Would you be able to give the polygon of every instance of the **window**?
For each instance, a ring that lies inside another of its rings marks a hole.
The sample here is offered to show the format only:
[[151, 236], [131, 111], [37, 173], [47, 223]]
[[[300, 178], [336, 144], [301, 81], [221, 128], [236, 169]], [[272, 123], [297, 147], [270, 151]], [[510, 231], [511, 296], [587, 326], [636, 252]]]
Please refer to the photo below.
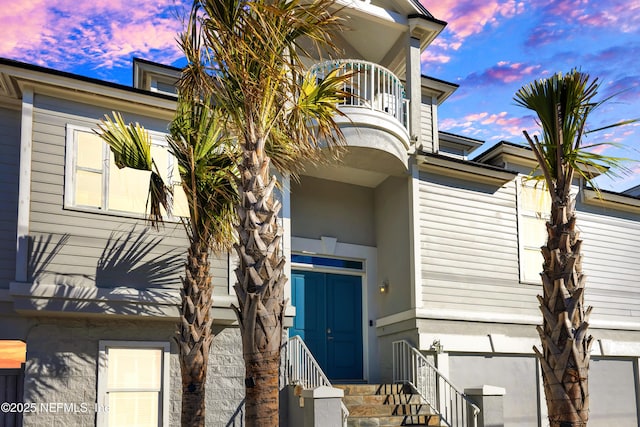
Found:
[[540, 283], [540, 274], [542, 270], [543, 258], [540, 249], [547, 241], [546, 223], [549, 217], [551, 205], [551, 200], [546, 188], [541, 182], [523, 180], [518, 187], [519, 239], [520, 281], [528, 283]]
[[[146, 210], [150, 172], [125, 168], [120, 170], [115, 164], [108, 145], [97, 135], [87, 128], [67, 126], [67, 152], [65, 206], [98, 211], [127, 214], [142, 216]], [[172, 186], [174, 194], [174, 204], [172, 216], [189, 216], [185, 195], [181, 187], [179, 174], [173, 158], [169, 153], [164, 135], [150, 133], [152, 140], [151, 154], [161, 173], [164, 173], [163, 180]]]
[[98, 426], [110, 426], [153, 427], [168, 425], [169, 355], [169, 343], [161, 342], [131, 342], [101, 341], [99, 351], [98, 388]]

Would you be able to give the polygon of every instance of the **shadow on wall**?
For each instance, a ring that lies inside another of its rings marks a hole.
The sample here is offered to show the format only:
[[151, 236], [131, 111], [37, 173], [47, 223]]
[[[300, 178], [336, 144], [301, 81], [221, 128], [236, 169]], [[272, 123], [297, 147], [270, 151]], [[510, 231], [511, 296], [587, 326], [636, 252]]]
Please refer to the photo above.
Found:
[[[36, 326], [31, 332], [30, 341], [37, 342], [37, 347], [29, 346], [27, 354], [27, 361], [25, 365], [24, 402], [47, 403], [53, 401], [52, 398], [65, 394], [68, 398], [62, 400], [68, 403], [84, 403], [95, 402], [95, 387], [90, 387], [95, 380], [97, 353], [97, 346], [92, 346], [88, 348], [87, 344], [79, 340], [75, 340], [70, 336], [66, 338], [50, 332], [39, 334]], [[78, 384], [84, 384], [83, 390], [69, 390], [71, 386], [69, 378], [79, 378]], [[91, 380], [86, 382], [81, 379]]]
[[[96, 263], [95, 274], [68, 273], [59, 270], [79, 269], [77, 265], [69, 265], [65, 261], [55, 262], [60, 255], [67, 257], [73, 256], [64, 248], [69, 247], [81, 248], [83, 246], [71, 244], [73, 238], [68, 234], [61, 235], [55, 243], [53, 234], [29, 238], [29, 255], [28, 269], [34, 282], [47, 283], [74, 286], [89, 286], [93, 284], [99, 288], [108, 288], [125, 287], [142, 290], [149, 288], [157, 289], [178, 288], [180, 283], [179, 276], [184, 260], [184, 252], [173, 248], [159, 253], [153, 253], [162, 241], [162, 237], [152, 236], [149, 228], [145, 228], [139, 233], [134, 225], [130, 231], [112, 232]], [[78, 258], [90, 258], [90, 248], [87, 248], [88, 255], [78, 256]]]
[[97, 287], [129, 286], [137, 289], [144, 288], [174, 288], [180, 283], [176, 274], [184, 264], [184, 252], [171, 249], [157, 255], [153, 255], [153, 250], [161, 243], [162, 237], [153, 237], [149, 235], [149, 228], [145, 228], [141, 233], [135, 234], [135, 227], [127, 233], [118, 233], [112, 232], [100, 257], [96, 269], [95, 282]]
[[[147, 227], [138, 232], [135, 226], [127, 232], [112, 232], [101, 252], [92, 257], [90, 248], [85, 248], [77, 242], [73, 242], [74, 237], [67, 234], [59, 236], [57, 242], [54, 235], [31, 237], [29, 242], [30, 254], [28, 268], [33, 282], [48, 285], [62, 285], [46, 290], [46, 295], [32, 295], [28, 292], [16, 296], [16, 306], [29, 311], [82, 312], [98, 314], [144, 315], [166, 316], [179, 305], [179, 296], [175, 291], [181, 288], [180, 276], [184, 259], [184, 252], [173, 248], [162, 252], [157, 250], [163, 237], [153, 236]], [[96, 263], [95, 274], [83, 274], [93, 269], [86, 266], [87, 260], [89, 265]], [[78, 255], [84, 249], [88, 255]], [[65, 273], [70, 270], [77, 273]]]

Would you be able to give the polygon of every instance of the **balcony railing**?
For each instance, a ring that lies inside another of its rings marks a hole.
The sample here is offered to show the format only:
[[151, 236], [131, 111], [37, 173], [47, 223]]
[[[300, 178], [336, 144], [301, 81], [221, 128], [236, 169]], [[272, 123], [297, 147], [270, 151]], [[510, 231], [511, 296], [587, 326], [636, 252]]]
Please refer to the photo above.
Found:
[[345, 81], [343, 89], [352, 95], [347, 97], [338, 105], [368, 109], [390, 115], [400, 122], [408, 132], [409, 130], [408, 116], [407, 112], [409, 100], [405, 99], [405, 89], [398, 77], [389, 70], [379, 65], [366, 61], [346, 59], [344, 60], [331, 60], [314, 65], [311, 70], [318, 78], [322, 78], [336, 68], [340, 68], [340, 74], [351, 76]]

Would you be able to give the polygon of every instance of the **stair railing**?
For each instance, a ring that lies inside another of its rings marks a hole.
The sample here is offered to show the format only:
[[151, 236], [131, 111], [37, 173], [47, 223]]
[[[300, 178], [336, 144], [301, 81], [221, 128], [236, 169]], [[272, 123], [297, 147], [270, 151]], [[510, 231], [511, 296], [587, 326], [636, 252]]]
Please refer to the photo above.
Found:
[[422, 353], [405, 340], [393, 342], [393, 382], [409, 384], [436, 412], [448, 427], [477, 427], [477, 419], [480, 412], [479, 407], [469, 400], [467, 396], [456, 388]]
[[[332, 387], [331, 383], [300, 336], [292, 336], [288, 341], [286, 346], [285, 365], [285, 382], [289, 385], [300, 385], [306, 389], [311, 389], [322, 386]], [[341, 402], [343, 425], [346, 427], [349, 411], [343, 402]]]

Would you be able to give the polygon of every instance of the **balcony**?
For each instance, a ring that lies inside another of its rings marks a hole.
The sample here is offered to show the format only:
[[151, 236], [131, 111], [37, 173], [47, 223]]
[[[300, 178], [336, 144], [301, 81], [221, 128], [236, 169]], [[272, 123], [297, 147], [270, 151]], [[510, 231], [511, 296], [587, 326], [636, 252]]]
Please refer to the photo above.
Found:
[[402, 162], [406, 171], [408, 153], [411, 147], [408, 114], [409, 100], [405, 98], [405, 88], [399, 78], [389, 70], [379, 65], [366, 61], [347, 59], [343, 60], [333, 60], [315, 64], [311, 69], [319, 79], [337, 68], [340, 74], [349, 76], [344, 84], [344, 91], [350, 94], [339, 105], [339, 109], [346, 116], [337, 118], [346, 137], [348, 146], [380, 150], [392, 155]]

